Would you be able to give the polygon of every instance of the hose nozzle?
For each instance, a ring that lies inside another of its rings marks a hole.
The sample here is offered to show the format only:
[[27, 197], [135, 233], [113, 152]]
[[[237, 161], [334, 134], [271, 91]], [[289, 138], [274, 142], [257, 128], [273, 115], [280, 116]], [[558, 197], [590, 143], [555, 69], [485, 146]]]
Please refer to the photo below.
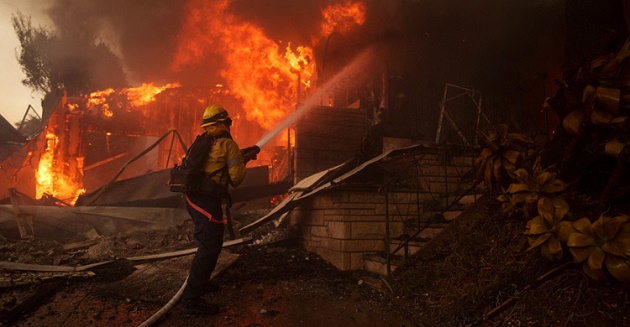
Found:
[[257, 154], [260, 153], [261, 149], [256, 145], [240, 150], [246, 162], [257, 159]]

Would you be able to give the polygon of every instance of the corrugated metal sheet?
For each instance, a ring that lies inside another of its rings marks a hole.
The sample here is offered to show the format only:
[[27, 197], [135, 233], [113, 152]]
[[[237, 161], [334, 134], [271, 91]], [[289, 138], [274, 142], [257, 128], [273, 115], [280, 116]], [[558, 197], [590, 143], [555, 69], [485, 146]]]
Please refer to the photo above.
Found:
[[364, 171], [370, 167], [379, 164], [383, 161], [393, 157], [403, 155], [408, 151], [428, 148], [424, 145], [413, 145], [405, 148], [391, 150], [367, 161], [356, 167], [347, 165], [350, 161], [327, 170], [322, 171], [304, 179], [290, 190], [291, 194], [266, 215], [251, 223], [241, 228], [239, 232], [247, 233], [269, 221], [274, 219], [292, 210], [296, 207], [300, 205], [301, 201], [328, 189], [339, 186], [352, 177]]
[[[91, 193], [81, 195], [74, 206], [104, 206], [147, 207], [184, 207], [184, 201], [181, 193], [171, 192], [167, 183], [170, 176], [170, 170], [166, 169], [115, 182]], [[234, 202], [248, 201], [286, 193], [292, 184], [288, 182], [280, 182], [268, 184], [268, 167], [254, 167], [248, 168], [243, 184], [236, 188], [230, 188], [229, 192]]]

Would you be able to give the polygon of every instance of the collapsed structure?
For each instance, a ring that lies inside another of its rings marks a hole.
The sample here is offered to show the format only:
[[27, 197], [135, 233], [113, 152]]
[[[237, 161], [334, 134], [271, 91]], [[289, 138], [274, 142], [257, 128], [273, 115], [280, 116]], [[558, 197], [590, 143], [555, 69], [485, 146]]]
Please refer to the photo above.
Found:
[[[481, 110], [481, 94], [477, 91], [452, 85], [446, 86], [435, 143], [400, 137], [394, 127], [400, 116], [387, 109], [389, 105], [399, 105], [400, 90], [389, 87], [390, 79], [370, 60], [357, 67], [352, 61], [317, 88], [298, 93], [295, 113], [271, 133], [275, 138], [259, 157], [260, 166], [249, 168], [243, 186], [230, 191], [236, 208], [272, 210], [269, 214], [239, 229], [242, 234], [298, 207], [290, 219], [305, 247], [344, 270], [367, 269], [384, 274], [391, 272], [393, 257], [417, 248], [453, 217], [444, 213], [466, 193], [476, 191], [472, 181], [473, 160], [476, 149], [476, 131], [487, 119]], [[198, 109], [210, 103], [221, 103], [235, 112], [232, 133], [239, 144], [251, 144], [263, 131], [260, 126], [247, 120], [231, 90], [221, 85], [205, 88], [191, 88], [174, 83], [158, 87], [152, 84], [120, 90], [109, 89], [86, 95], [68, 96], [64, 91], [51, 105], [39, 135], [21, 146], [15, 165], [2, 164], [6, 183], [3, 188], [0, 230], [9, 237], [67, 239], [73, 237], [87, 239], [119, 231], [142, 230], [175, 226], [187, 219], [181, 195], [168, 191], [168, 169], [178, 162], [197, 133], [201, 118]], [[369, 73], [383, 76], [379, 90], [365, 80], [375, 80]], [[278, 207], [271, 207], [274, 198], [284, 200]], [[453, 96], [447, 89], [454, 87], [462, 92]], [[367, 64], [377, 68], [376, 72], [364, 71]], [[369, 256], [376, 256], [377, 263], [371, 263]], [[454, 140], [458, 143], [453, 146], [444, 143]]]
[[[292, 147], [274, 146], [270, 164], [249, 168], [244, 186], [231, 190], [232, 199], [241, 207], [273, 209], [271, 213], [240, 229], [244, 233], [296, 207], [291, 219], [306, 247], [344, 270], [362, 269], [371, 264], [367, 256], [386, 253], [402, 244], [408, 251], [408, 244], [431, 236], [447, 222], [443, 214], [448, 204], [464, 191], [471, 191], [474, 145], [452, 146], [417, 145], [417, 141], [383, 136], [383, 121], [374, 120], [376, 108], [360, 105], [362, 99], [357, 99], [358, 108], [315, 106], [297, 120], [289, 131], [293, 131]], [[7, 187], [0, 224], [5, 235], [12, 237], [64, 238], [78, 237], [86, 239], [122, 230], [172, 227], [187, 219], [181, 195], [168, 190], [168, 168], [179, 161], [187, 146], [185, 141], [193, 138], [200, 118], [181, 101], [183, 88], [173, 88], [154, 95], [158, 99], [136, 107], [129, 100], [113, 102], [111, 95], [106, 99], [60, 96], [40, 137], [24, 144], [18, 153], [26, 153], [18, 169], [4, 171], [11, 173], [31, 174], [30, 178], [12, 180]], [[477, 118], [481, 113], [470, 94], [465, 94], [469, 99], [468, 116]], [[49, 181], [52, 189], [64, 192], [65, 197], [36, 190], [47, 185], [43, 181]], [[391, 261], [372, 269], [385, 275], [391, 268]], [[285, 200], [275, 208], [270, 207], [271, 199], [278, 196]], [[227, 97], [215, 97], [209, 101], [228, 102]], [[171, 102], [174, 93], [179, 101]], [[92, 192], [81, 194], [86, 188]]]
[[[287, 224], [294, 228], [302, 245], [342, 270], [364, 269], [384, 275], [390, 274], [401, 258], [424, 246], [453, 220], [482, 187], [474, 178], [473, 162], [476, 155], [476, 131], [498, 115], [486, 115], [481, 108], [495, 107], [494, 113], [509, 108], [482, 98], [478, 90], [446, 83], [440, 100], [423, 107], [405, 99], [414, 91], [403, 78], [382, 70], [382, 82], [374, 87], [374, 79], [354, 79], [348, 84], [361, 85], [362, 93], [351, 87], [339, 88], [308, 106], [310, 111], [280, 133], [288, 137], [266, 147], [268, 159], [248, 172], [250, 180], [241, 188], [233, 190], [236, 211], [242, 208], [265, 208], [264, 213], [238, 227], [238, 232], [245, 234], [273, 221], [276, 225]], [[40, 141], [30, 142], [10, 131], [0, 133], [3, 179], [8, 187], [0, 209], [0, 231], [12, 238], [47, 236], [91, 239], [117, 231], [172, 226], [187, 218], [181, 207], [181, 198], [166, 189], [167, 169], [182, 152], [198, 124], [192, 109], [198, 106], [198, 97], [191, 96], [189, 106], [182, 106], [186, 95], [168, 103], [168, 94], [182, 92], [184, 88], [172, 87], [155, 94], [156, 102], [138, 107], [123, 105], [130, 99], [125, 95], [122, 101], [80, 106], [74, 104], [89, 103], [90, 96], [80, 96], [77, 101], [62, 96], [62, 116], [50, 119], [48, 126], [54, 132], [40, 134]], [[67, 197], [37, 191], [38, 182], [35, 172], [42, 170], [41, 162], [48, 152], [63, 160], [58, 175], [78, 180]], [[472, 310], [484, 319], [515, 299], [492, 283], [487, 307], [480, 307], [476, 301]], [[538, 74], [532, 83], [523, 82], [516, 87], [521, 95], [542, 86], [544, 97], [546, 76]], [[582, 11], [590, 13], [601, 7], [600, 3], [581, 2]], [[550, 140], [552, 123], [548, 120], [541, 137]], [[220, 101], [230, 108], [229, 90], [226, 98], [208, 97], [207, 101]], [[453, 306], [457, 316], [461, 315], [461, 301], [451, 301], [446, 307]], [[466, 272], [479, 267], [471, 264], [461, 277], [467, 283], [471, 278]], [[568, 29], [586, 26], [581, 19], [575, 19]], [[571, 33], [576, 49], [577, 39], [589, 39], [578, 33]], [[539, 97], [531, 97], [532, 107], [538, 109]], [[246, 144], [256, 142], [257, 137], [240, 139]], [[412, 296], [426, 297], [417, 287]], [[430, 309], [434, 307], [435, 294], [428, 302]], [[623, 62], [627, 51], [613, 61]], [[82, 187], [88, 190], [73, 201]], [[511, 115], [525, 110], [504, 110]], [[305, 101], [297, 96], [296, 107]], [[233, 101], [234, 109], [239, 110], [239, 101]], [[497, 307], [497, 298], [507, 299]], [[518, 122], [532, 122], [523, 116]], [[492, 248], [499, 244], [491, 237]], [[560, 289], [567, 289], [563, 278]], [[479, 292], [472, 292], [471, 297], [479, 297]], [[504, 289], [516, 289], [512, 283]], [[574, 2], [568, 9], [578, 9]], [[103, 174], [92, 174], [101, 168]], [[463, 284], [458, 280], [455, 290]], [[238, 137], [247, 129], [241, 128]]]

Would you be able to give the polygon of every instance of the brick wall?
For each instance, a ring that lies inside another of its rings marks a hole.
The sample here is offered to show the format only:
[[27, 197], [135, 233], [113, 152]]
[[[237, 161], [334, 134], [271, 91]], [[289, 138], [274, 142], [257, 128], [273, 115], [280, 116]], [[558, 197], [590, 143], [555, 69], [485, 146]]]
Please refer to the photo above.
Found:
[[365, 110], [361, 109], [322, 107], [312, 108], [308, 113], [298, 120], [296, 124], [295, 175], [296, 182], [315, 173], [335, 166], [353, 157], [358, 150], [362, 139], [367, 131], [367, 118]]
[[[337, 188], [332, 190], [320, 193], [307, 200], [292, 212], [292, 223], [298, 227], [304, 247], [308, 250], [317, 254], [334, 265], [341, 270], [354, 270], [363, 268], [363, 255], [367, 253], [378, 253], [384, 251], [385, 225], [385, 197], [375, 191], [344, 188]], [[403, 205], [390, 203], [390, 210], [406, 211], [409, 216], [417, 216], [418, 207], [408, 203], [415, 203], [415, 194], [405, 193], [389, 194], [396, 198], [397, 202], [409, 204]], [[400, 219], [390, 223], [390, 235], [399, 235], [403, 233], [404, 225]]]
[[[470, 179], [462, 179], [466, 174], [470, 174], [474, 166], [475, 155], [467, 153], [463, 153], [456, 155], [450, 155], [446, 158], [442, 158], [439, 148], [427, 148], [423, 153], [415, 155], [412, 159], [406, 157], [392, 158], [383, 164], [383, 168], [393, 174], [397, 174], [402, 179], [407, 178], [411, 179], [416, 173], [420, 178], [420, 182], [423, 192], [432, 192], [438, 198], [446, 193], [456, 193], [466, 191], [472, 184]], [[419, 171], [413, 169], [409, 169], [410, 160], [415, 160]]]
[[[385, 221], [386, 217], [385, 196], [378, 193], [376, 184], [373, 189], [348, 185], [343, 185], [318, 193], [303, 201], [292, 213], [292, 223], [298, 227], [303, 245], [308, 250], [317, 254], [342, 270], [351, 270], [364, 269], [363, 255], [368, 254], [383, 253], [385, 248]], [[390, 223], [390, 238], [396, 238], [404, 233], [413, 234], [416, 230], [405, 230], [405, 223], [420, 220], [424, 222], [434, 213], [432, 208], [440, 199], [445, 197], [445, 189], [454, 198], [456, 193], [470, 188], [471, 181], [462, 181], [461, 174], [470, 169], [473, 158], [467, 155], [462, 157], [456, 156], [449, 158], [446, 167], [437, 154], [429, 151], [426, 155], [415, 157], [420, 167], [419, 176], [409, 173], [408, 178], [420, 178], [422, 187], [420, 193], [400, 192], [390, 192], [388, 196]], [[399, 173], [409, 165], [409, 158], [402, 158], [399, 163], [395, 158], [382, 163], [380, 168]], [[437, 231], [427, 228], [420, 236], [430, 237]], [[405, 179], [406, 174], [398, 174]]]

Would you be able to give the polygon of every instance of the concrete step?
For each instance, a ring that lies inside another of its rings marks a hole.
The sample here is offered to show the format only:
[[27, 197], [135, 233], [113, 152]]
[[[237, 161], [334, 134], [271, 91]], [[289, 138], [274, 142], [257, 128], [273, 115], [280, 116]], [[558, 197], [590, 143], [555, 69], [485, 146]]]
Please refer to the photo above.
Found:
[[461, 215], [463, 211], [461, 210], [454, 210], [452, 211], [447, 211], [443, 213], [443, 216], [446, 221], [451, 222]]
[[[409, 255], [413, 255], [424, 247], [430, 240], [430, 238], [417, 237], [417, 238], [406, 243], [407, 250]], [[390, 253], [394, 253], [393, 252], [396, 248], [404, 243], [404, 238], [399, 238], [390, 240]], [[403, 255], [405, 252], [404, 246], [403, 248], [396, 252], [396, 255]]]
[[[363, 256], [364, 270], [373, 273], [383, 276], [387, 276], [387, 260], [384, 255], [378, 254], [364, 254]], [[390, 258], [391, 263], [390, 266], [390, 271], [392, 272], [404, 263], [404, 257], [396, 255]]]
[[[459, 217], [466, 207], [470, 206], [480, 195], [472, 195], [463, 196], [456, 207], [457, 209], [444, 212], [441, 217], [433, 217], [433, 222], [425, 228], [424, 224], [437, 213], [425, 213], [421, 218], [420, 222], [416, 219], [409, 219], [406, 224], [408, 236], [393, 238], [390, 242], [390, 251], [394, 250], [402, 243], [404, 239], [409, 237], [408, 235], [412, 235], [417, 231], [418, 223], [422, 224], [423, 230], [418, 234], [417, 238], [408, 243], [408, 255], [412, 255], [420, 251], [433, 238], [442, 232], [450, 223]], [[387, 276], [387, 261], [384, 254], [363, 254], [364, 270], [384, 276]], [[404, 249], [401, 249], [391, 257], [390, 271], [397, 269], [404, 261]]]
[[[387, 259], [383, 253], [377, 254], [363, 254], [364, 270], [384, 276], [387, 276]], [[416, 239], [409, 241], [407, 245], [408, 249], [407, 256], [411, 256], [421, 250], [430, 240], [430, 238], [425, 238], [417, 237]], [[404, 261], [406, 257], [404, 248], [402, 248], [397, 252], [390, 255], [391, 264], [390, 268], [392, 272], [405, 262]], [[400, 238], [394, 239], [390, 242], [390, 251], [393, 251], [404, 241]]]

